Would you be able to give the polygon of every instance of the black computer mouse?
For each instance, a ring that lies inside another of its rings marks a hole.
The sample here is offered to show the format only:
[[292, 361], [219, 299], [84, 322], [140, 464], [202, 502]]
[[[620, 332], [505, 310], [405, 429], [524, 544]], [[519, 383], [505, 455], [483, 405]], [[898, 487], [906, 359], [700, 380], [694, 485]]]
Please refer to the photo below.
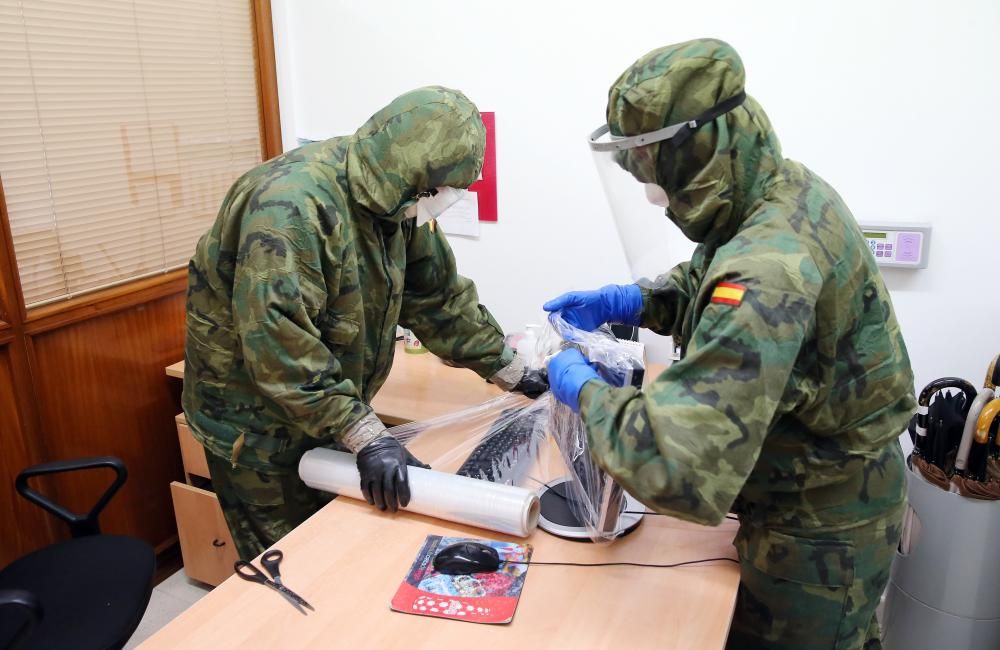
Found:
[[460, 542], [446, 547], [437, 553], [433, 560], [434, 569], [440, 573], [451, 575], [459, 575], [495, 572], [500, 566], [502, 562], [498, 553], [495, 549], [487, 545], [473, 542]]

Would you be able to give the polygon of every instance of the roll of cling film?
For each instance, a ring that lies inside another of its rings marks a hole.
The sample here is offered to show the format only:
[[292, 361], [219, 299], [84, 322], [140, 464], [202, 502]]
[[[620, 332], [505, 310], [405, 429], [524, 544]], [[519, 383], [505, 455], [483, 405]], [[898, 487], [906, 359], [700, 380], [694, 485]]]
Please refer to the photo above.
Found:
[[427, 352], [427, 350], [422, 344], [420, 340], [415, 336], [411, 330], [405, 328], [404, 333], [404, 351], [409, 354], [419, 354]]

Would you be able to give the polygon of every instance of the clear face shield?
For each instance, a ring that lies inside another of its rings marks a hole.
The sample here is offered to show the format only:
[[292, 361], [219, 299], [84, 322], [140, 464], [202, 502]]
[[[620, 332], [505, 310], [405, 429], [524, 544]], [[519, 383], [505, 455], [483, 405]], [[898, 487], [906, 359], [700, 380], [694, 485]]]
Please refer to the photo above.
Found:
[[633, 278], [640, 286], [650, 286], [658, 276], [669, 271], [677, 264], [690, 258], [695, 246], [666, 215], [668, 197], [656, 180], [657, 159], [661, 145], [674, 138], [674, 146], [692, 134], [701, 126], [742, 104], [746, 95], [742, 92], [718, 104], [694, 119], [635, 136], [623, 137], [612, 135], [608, 125], [603, 125], [590, 135], [589, 143]]
[[675, 135], [689, 123], [683, 123], [638, 136], [620, 137], [611, 135], [607, 124], [590, 134], [589, 143], [633, 279], [642, 286], [650, 286], [657, 276], [669, 271], [673, 266], [689, 257], [694, 246], [665, 215], [669, 199], [665, 192], [656, 182], [656, 160], [660, 143]]

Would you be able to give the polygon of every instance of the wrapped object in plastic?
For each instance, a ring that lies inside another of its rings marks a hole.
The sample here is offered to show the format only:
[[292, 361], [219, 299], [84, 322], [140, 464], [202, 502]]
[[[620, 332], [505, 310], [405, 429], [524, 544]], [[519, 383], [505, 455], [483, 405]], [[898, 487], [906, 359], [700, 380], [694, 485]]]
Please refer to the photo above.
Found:
[[[580, 416], [563, 404], [554, 402], [550, 422], [550, 432], [561, 455], [568, 480], [563, 482], [567, 503], [574, 519], [583, 525], [591, 541], [610, 541], [630, 530], [638, 523], [644, 509], [639, 502], [625, 493], [592, 458], [585, 424]], [[632, 344], [618, 340], [606, 324], [591, 333], [572, 326], [557, 312], [549, 316], [550, 327], [541, 343], [551, 355], [568, 346], [576, 346], [593, 365], [602, 379], [613, 386], [627, 386], [642, 387], [645, 370], [644, 361]]]
[[[521, 536], [529, 535], [537, 520], [538, 494], [551, 491], [550, 498], [563, 501], [575, 522], [581, 538], [608, 542], [623, 533], [623, 521], [633, 528], [643, 513], [641, 505], [623, 492], [591, 458], [586, 429], [581, 418], [546, 394], [535, 400], [510, 393], [475, 406], [429, 420], [404, 424], [388, 430], [418, 458], [431, 465], [432, 470], [409, 469], [412, 498], [406, 509], [448, 520]], [[573, 344], [596, 366], [601, 377], [614, 385], [641, 384], [645, 366], [633, 347], [616, 339], [607, 327], [585, 333], [553, 314], [551, 328], [539, 338], [539, 350], [549, 355]], [[359, 494], [348, 461], [329, 450], [307, 451], [299, 467], [300, 476], [310, 486], [348, 496]], [[481, 490], [475, 483], [480, 481], [495, 484]]]
[[604, 325], [592, 332], [579, 329], [563, 319], [559, 311], [549, 315], [549, 327], [544, 333], [538, 345], [547, 359], [567, 347], [576, 347], [595, 367], [600, 377], [611, 385], [620, 387], [629, 385], [641, 389], [644, 378], [644, 362], [634, 343], [617, 340], [608, 325]]
[[425, 421], [407, 423], [391, 428], [389, 432], [435, 470], [491, 482], [522, 487], [540, 485], [539, 467], [545, 465], [550, 453], [546, 445], [551, 406], [550, 395], [544, 395], [535, 401], [516, 394], [507, 394], [475, 406]]
[[[472, 408], [429, 421], [402, 425], [389, 431], [436, 470], [457, 473], [464, 476], [522, 487], [549, 494], [548, 499], [561, 500], [578, 536], [595, 541], [611, 541], [639, 522], [644, 508], [614, 483], [592, 458], [585, 425], [578, 414], [546, 395], [534, 401], [514, 396], [504, 396]], [[606, 326], [590, 333], [572, 326], [557, 313], [550, 315], [549, 326], [539, 337], [537, 345], [539, 363], [568, 346], [576, 346], [596, 368], [601, 378], [613, 385], [641, 386], [645, 370], [643, 360], [635, 345], [618, 340]], [[543, 502], [543, 527], [546, 515]]]

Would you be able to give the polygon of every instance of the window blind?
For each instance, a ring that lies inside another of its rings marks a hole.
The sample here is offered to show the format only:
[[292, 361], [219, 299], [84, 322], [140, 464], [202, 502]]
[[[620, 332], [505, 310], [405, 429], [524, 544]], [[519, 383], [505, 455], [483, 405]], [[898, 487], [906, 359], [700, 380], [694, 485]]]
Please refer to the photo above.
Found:
[[25, 303], [30, 307], [186, 265], [201, 234], [209, 227], [232, 181], [261, 161], [259, 121], [251, 8], [249, 0], [87, 0], [0, 0], [0, 178], [3, 184]]

